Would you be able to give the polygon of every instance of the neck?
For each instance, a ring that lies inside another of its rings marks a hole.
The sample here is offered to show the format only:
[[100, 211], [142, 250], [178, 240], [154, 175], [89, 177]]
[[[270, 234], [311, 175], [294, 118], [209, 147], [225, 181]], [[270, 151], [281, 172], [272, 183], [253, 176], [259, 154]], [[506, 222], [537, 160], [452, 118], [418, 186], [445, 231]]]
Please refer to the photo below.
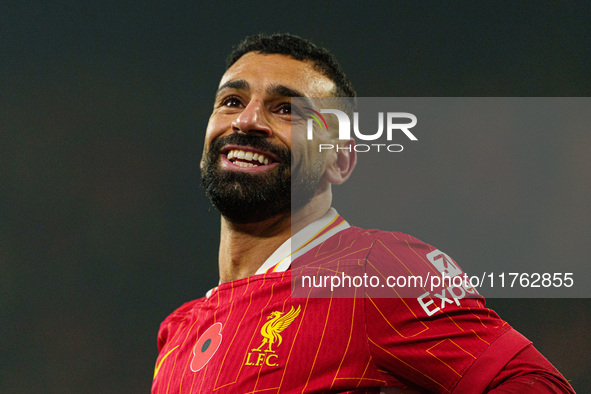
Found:
[[294, 234], [308, 225], [324, 216], [330, 208], [330, 202], [313, 201], [293, 215], [288, 212], [257, 223], [235, 224], [222, 216], [219, 256], [219, 263], [220, 281], [223, 283], [252, 276], [275, 250]]

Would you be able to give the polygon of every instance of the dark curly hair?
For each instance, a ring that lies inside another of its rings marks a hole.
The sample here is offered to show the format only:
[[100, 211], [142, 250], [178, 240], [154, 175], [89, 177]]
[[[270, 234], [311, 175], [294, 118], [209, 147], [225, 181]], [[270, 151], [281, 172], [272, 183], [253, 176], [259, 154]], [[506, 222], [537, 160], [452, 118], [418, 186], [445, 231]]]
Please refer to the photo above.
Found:
[[263, 34], [253, 35], [247, 37], [235, 47], [227, 59], [227, 69], [231, 67], [237, 60], [247, 53], [254, 52], [261, 54], [277, 54], [286, 55], [301, 61], [310, 61], [314, 66], [314, 68], [334, 82], [336, 86], [335, 97], [355, 97], [356, 93], [354, 87], [344, 72], [333, 54], [326, 49], [317, 46], [313, 43], [298, 36], [287, 33], [277, 33], [269, 36]]

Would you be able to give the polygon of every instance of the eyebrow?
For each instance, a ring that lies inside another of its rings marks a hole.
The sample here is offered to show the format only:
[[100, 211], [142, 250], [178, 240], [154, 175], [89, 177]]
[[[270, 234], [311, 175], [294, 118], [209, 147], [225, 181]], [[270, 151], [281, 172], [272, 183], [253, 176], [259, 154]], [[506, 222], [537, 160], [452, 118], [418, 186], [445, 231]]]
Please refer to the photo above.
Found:
[[292, 89], [280, 84], [271, 84], [266, 90], [267, 94], [274, 96], [291, 97], [305, 97], [304, 94], [294, 89]]
[[[266, 88], [266, 93], [272, 96], [291, 97], [305, 97], [304, 94], [299, 91], [280, 84], [273, 84]], [[239, 80], [235, 80], [229, 81], [220, 86], [216, 92], [216, 98], [220, 92], [227, 89], [231, 89], [247, 91], [250, 90], [250, 84], [245, 80], [241, 79]]]
[[243, 90], [247, 91], [250, 90], [250, 86], [248, 82], [245, 80], [233, 80], [227, 82], [220, 86], [216, 92], [216, 97], [218, 96], [220, 92], [226, 89], [230, 89]]

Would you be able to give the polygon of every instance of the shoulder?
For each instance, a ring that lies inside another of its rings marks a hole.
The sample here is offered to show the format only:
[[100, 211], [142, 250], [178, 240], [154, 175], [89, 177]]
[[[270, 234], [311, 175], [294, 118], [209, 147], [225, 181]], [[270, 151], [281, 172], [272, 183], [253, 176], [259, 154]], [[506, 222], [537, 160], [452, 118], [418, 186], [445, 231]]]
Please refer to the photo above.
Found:
[[206, 298], [204, 297], [199, 299], [198, 299], [187, 302], [183, 304], [171, 313], [163, 322], [163, 324], [167, 322], [177, 321], [181, 321], [186, 319], [192, 312], [197, 307], [205, 302]]
[[351, 242], [355, 240], [359, 246], [364, 246], [368, 248], [368, 255], [383, 255], [383, 257], [392, 257], [400, 255], [407, 260], [413, 260], [417, 259], [422, 260], [427, 259], [429, 254], [439, 250], [431, 245], [422, 241], [414, 236], [398, 231], [388, 231], [376, 229], [365, 229], [353, 226], [337, 234], [342, 236], [337, 241], [341, 243], [345, 241]]
[[378, 240], [390, 244], [419, 244], [428, 245], [412, 235], [401, 232], [376, 229], [367, 229], [354, 226], [351, 226], [346, 229], [336, 234], [336, 236], [340, 236], [347, 239], [359, 239], [364, 241], [373, 243]]
[[182, 305], [169, 315], [166, 318], [160, 325], [158, 337], [158, 346], [160, 350], [163, 347], [170, 337], [172, 337], [185, 323], [190, 320], [193, 313], [199, 306], [205, 302], [206, 297], [188, 302]]
[[[395, 231], [387, 231], [376, 229], [366, 229], [354, 226], [350, 226], [327, 239], [308, 252], [302, 260], [311, 261], [319, 261], [326, 263], [341, 259], [353, 260], [378, 261], [388, 265], [400, 263], [405, 263], [417, 264], [424, 269], [439, 268], [434, 262], [444, 257], [451, 262], [451, 258], [443, 252], [411, 235]], [[451, 263], [456, 266], [455, 262]]]
[[428, 245], [411, 235], [396, 231], [389, 231], [377, 229], [367, 229], [354, 226], [351, 226], [337, 233], [328, 240], [334, 242], [355, 241], [370, 245], [379, 240], [380, 242], [392, 245], [401, 244], [419, 244]]

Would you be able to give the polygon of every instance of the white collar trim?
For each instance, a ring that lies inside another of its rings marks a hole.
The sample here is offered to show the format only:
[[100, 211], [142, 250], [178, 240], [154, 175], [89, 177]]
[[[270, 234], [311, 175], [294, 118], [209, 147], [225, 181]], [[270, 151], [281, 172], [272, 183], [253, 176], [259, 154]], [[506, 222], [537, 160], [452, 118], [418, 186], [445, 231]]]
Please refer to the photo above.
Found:
[[318, 245], [335, 234], [349, 227], [349, 224], [343, 220], [340, 224], [318, 237], [316, 236], [340, 217], [334, 208], [330, 208], [328, 212], [320, 219], [308, 225], [288, 239], [265, 261], [257, 271], [255, 275], [266, 273], [271, 269], [275, 267], [271, 272], [285, 272], [290, 266], [292, 261]]
[[[326, 232], [319, 236], [317, 235], [336, 221], [340, 217], [334, 208], [330, 208], [328, 212], [323, 217], [308, 225], [288, 239], [278, 248], [272, 254], [261, 266], [256, 272], [255, 275], [263, 274], [269, 272], [283, 272], [289, 269], [292, 261], [309, 251], [337, 233], [350, 227], [350, 225], [344, 220]], [[211, 294], [217, 287], [206, 292], [206, 297], [209, 298]]]

